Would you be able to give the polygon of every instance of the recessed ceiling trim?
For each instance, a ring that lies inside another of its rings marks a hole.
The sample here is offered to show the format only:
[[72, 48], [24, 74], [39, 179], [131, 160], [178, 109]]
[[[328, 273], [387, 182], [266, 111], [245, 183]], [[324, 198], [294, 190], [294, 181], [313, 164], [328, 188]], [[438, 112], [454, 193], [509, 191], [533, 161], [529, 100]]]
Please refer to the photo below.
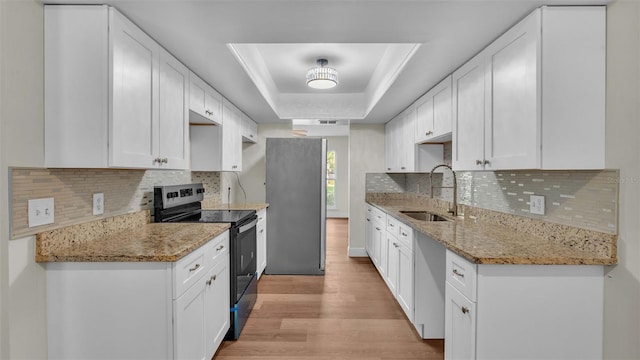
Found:
[[[283, 120], [294, 118], [313, 119], [364, 119], [389, 89], [421, 45], [414, 43], [366, 43], [348, 44], [342, 43], [330, 44], [296, 43], [294, 44], [231, 44], [227, 45], [278, 117]], [[311, 92], [302, 80], [310, 67], [310, 60], [324, 59], [326, 57], [344, 77], [335, 88]]]

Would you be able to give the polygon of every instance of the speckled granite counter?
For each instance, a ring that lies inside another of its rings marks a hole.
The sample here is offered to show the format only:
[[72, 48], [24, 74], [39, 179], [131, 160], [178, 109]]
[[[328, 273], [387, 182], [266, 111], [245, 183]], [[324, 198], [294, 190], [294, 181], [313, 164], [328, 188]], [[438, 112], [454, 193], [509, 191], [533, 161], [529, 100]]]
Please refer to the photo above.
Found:
[[147, 223], [149, 216], [147, 210], [139, 213], [123, 215], [36, 234], [36, 262], [171, 262], [176, 261], [225, 231], [229, 228], [229, 224], [171, 223]]
[[270, 205], [267, 203], [230, 203], [232, 204], [224, 203], [214, 204], [210, 205], [206, 204], [203, 204], [203, 209], [218, 210], [253, 210], [258, 211], [266, 208]]
[[426, 210], [438, 214], [444, 214], [443, 208], [436, 203], [380, 198], [369, 198], [367, 202], [442, 244], [449, 249], [475, 263], [484, 264], [507, 264], [594, 265], [611, 265], [617, 263], [616, 250], [616, 235], [608, 234], [505, 214], [483, 214], [484, 210], [465, 209], [465, 218], [459, 217], [452, 221], [429, 222], [416, 220], [400, 213], [401, 210], [408, 211]]

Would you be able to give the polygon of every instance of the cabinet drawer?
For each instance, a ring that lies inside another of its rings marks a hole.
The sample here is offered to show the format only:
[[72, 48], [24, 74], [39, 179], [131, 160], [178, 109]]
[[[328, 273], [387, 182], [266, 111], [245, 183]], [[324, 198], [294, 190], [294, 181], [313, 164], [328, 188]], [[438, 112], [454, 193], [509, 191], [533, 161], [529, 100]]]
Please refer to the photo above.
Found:
[[206, 266], [206, 255], [207, 249], [210, 243], [207, 243], [173, 264], [173, 277], [174, 281], [173, 294], [173, 298], [176, 299], [180, 296], [199, 279], [207, 272]]
[[205, 245], [206, 255], [205, 259], [206, 263], [206, 267], [210, 269], [212, 267], [216, 265], [226, 257], [228, 257], [229, 249], [229, 231], [225, 231], [224, 233], [215, 238]]
[[400, 233], [400, 230], [401, 222], [391, 216], [387, 216], [386, 228], [388, 232], [392, 234], [396, 237], [399, 237]]
[[472, 301], [476, 302], [477, 270], [477, 265], [472, 263], [449, 250], [446, 251], [446, 281], [461, 292], [465, 296]]
[[397, 237], [400, 242], [406, 247], [410, 250], [413, 251], [413, 229], [407, 225], [401, 222], [399, 222], [399, 234]]
[[373, 206], [370, 206], [373, 216], [372, 221], [376, 222], [383, 226], [384, 227], [386, 227], [387, 216], [385, 212]]

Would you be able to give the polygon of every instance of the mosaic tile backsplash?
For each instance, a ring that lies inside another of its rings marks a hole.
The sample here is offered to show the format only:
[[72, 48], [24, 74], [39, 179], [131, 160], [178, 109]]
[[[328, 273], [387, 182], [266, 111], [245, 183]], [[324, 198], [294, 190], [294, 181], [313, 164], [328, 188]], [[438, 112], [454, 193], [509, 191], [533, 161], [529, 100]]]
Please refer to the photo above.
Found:
[[[474, 207], [486, 209], [613, 234], [617, 234], [619, 170], [585, 171], [537, 171], [456, 172], [458, 186], [458, 203]], [[411, 193], [429, 196], [429, 174], [367, 174], [367, 192]], [[536, 215], [529, 212], [529, 195], [545, 195], [545, 215]], [[448, 186], [453, 182], [449, 172], [434, 177], [434, 186]], [[434, 198], [451, 201], [450, 189], [434, 189]]]
[[[12, 168], [10, 172], [11, 182], [11, 231], [12, 239], [54, 229], [107, 217], [153, 208], [153, 187], [157, 185], [171, 185], [195, 182], [202, 182], [205, 188], [205, 201], [212, 203], [220, 203], [220, 176], [218, 172], [201, 172], [158, 170], [81, 169]], [[28, 199], [53, 197], [55, 203], [54, 224], [28, 228]], [[92, 193], [104, 193], [104, 214], [96, 216], [92, 214]]]

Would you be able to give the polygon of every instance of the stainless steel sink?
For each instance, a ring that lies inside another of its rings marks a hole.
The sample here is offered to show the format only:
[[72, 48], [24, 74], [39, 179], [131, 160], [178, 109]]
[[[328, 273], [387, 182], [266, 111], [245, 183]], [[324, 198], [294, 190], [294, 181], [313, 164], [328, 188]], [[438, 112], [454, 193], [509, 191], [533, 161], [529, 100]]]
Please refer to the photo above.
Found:
[[439, 215], [435, 214], [425, 211], [401, 211], [399, 212], [414, 219], [422, 221], [451, 221], [451, 220]]

